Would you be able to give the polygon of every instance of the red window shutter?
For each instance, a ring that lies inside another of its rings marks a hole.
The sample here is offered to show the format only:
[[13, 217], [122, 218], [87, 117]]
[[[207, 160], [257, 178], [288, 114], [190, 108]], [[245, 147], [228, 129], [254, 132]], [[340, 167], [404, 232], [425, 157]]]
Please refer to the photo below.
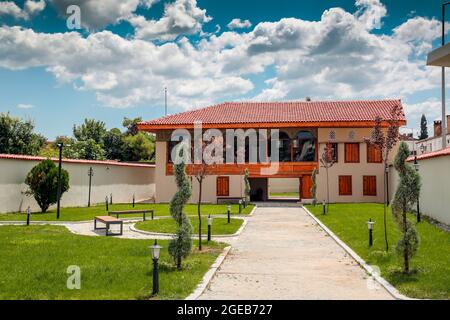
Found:
[[216, 195], [219, 196], [229, 196], [229, 177], [217, 177], [217, 186]]
[[377, 189], [376, 176], [363, 176], [363, 195], [366, 196], [376, 196], [377, 194]]
[[367, 144], [367, 162], [370, 163], [381, 163], [382, 161], [382, 156], [380, 148], [375, 145], [371, 144]]
[[346, 143], [345, 146], [345, 162], [348, 163], [359, 163], [360, 161], [360, 156], [359, 143]]
[[342, 196], [351, 196], [352, 194], [352, 176], [339, 176], [339, 195]]

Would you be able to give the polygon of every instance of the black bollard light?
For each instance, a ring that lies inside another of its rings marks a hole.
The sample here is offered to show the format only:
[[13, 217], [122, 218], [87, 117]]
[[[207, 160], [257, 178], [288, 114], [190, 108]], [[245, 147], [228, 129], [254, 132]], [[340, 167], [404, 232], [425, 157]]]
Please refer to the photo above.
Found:
[[323, 215], [327, 214], [326, 213], [326, 205], [325, 201], [322, 202], [323, 210]]
[[31, 211], [30, 213], [30, 208], [29, 205], [26, 211], [27, 215], [27, 219], [26, 224], [28, 227], [30, 224], [30, 217]]
[[241, 214], [242, 210], [242, 200], [239, 200], [239, 214]]
[[208, 235], [207, 240], [208, 242], [211, 241], [211, 231], [213, 218], [212, 218], [210, 214], [207, 219], [208, 229]]
[[153, 281], [152, 296], [156, 296], [159, 292], [159, 280], [158, 267], [158, 263], [160, 255], [160, 252], [162, 247], [157, 244], [157, 240], [155, 238], [155, 242], [154, 245], [150, 246], [151, 253], [153, 262]]
[[108, 213], [109, 209], [109, 203], [107, 195], [105, 198], [105, 204], [106, 210]]
[[110, 195], [110, 205], [114, 204], [113, 203], [112, 192]]
[[227, 223], [230, 223], [231, 207], [231, 205], [228, 205], [227, 208]]
[[371, 217], [367, 223], [368, 224], [369, 236], [369, 246], [371, 247], [373, 244], [373, 226], [375, 222], [372, 222]]
[[132, 205], [133, 209], [135, 206], [135, 196], [133, 193]]

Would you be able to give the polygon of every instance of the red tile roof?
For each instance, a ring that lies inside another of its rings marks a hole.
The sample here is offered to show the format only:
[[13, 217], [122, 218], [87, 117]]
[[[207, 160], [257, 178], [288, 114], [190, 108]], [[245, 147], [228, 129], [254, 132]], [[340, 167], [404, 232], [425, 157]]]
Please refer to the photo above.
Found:
[[[447, 148], [432, 152], [427, 153], [417, 156], [417, 160], [422, 160], [439, 157], [444, 156], [449, 156], [450, 154], [450, 147], [447, 147]], [[412, 156], [408, 158], [407, 161], [410, 162], [414, 161], [414, 156]]]
[[[108, 161], [92, 160], [70, 159], [63, 159], [62, 161], [65, 163], [91, 164], [94, 165], [96, 164], [101, 165], [122, 166], [135, 167], [155, 167], [155, 164], [133, 163], [127, 163], [115, 161]], [[41, 161], [48, 158], [37, 156], [22, 155], [10, 154], [0, 154], [0, 159], [22, 160], [33, 161]], [[58, 159], [56, 158], [49, 158], [57, 163]]]
[[[227, 102], [200, 109], [167, 116], [157, 119], [140, 123], [139, 128], [144, 130], [166, 126], [192, 125], [195, 121], [201, 121], [203, 125], [208, 124], [214, 125], [227, 124], [253, 124], [276, 123], [341, 122], [373, 122], [376, 117], [380, 116], [384, 119], [390, 118], [390, 112], [394, 106], [399, 106], [402, 108], [401, 100], [371, 100], [369, 101], [314, 101], [308, 102], [304, 101], [300, 102]], [[401, 120], [405, 121], [404, 115]]]

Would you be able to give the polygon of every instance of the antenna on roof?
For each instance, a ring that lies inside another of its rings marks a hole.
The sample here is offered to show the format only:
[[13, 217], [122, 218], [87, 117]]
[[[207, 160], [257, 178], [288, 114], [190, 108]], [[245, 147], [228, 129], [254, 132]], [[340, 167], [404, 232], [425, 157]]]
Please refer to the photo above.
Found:
[[308, 96], [304, 99], [308, 102], [311, 102], [312, 101], [311, 97]]
[[167, 106], [167, 87], [164, 88], [165, 98], [165, 114], [167, 117], [167, 111], [168, 113]]

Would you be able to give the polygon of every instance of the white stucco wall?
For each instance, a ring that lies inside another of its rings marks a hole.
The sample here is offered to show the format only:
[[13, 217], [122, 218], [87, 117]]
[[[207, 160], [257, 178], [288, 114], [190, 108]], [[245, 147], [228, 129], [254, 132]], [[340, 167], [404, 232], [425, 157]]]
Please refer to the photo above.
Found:
[[272, 178], [268, 180], [268, 184], [269, 192], [272, 193], [288, 193], [299, 192], [299, 182], [300, 182], [299, 178]]
[[422, 186], [420, 200], [420, 209], [422, 213], [446, 224], [450, 225], [450, 156], [442, 156], [440, 157], [419, 160], [420, 166], [420, 171], [419, 171], [422, 181]]
[[[131, 202], [134, 193], [136, 201], [151, 199], [154, 195], [155, 191], [154, 174], [155, 166], [123, 166], [103, 164], [81, 163], [71, 163], [63, 162], [63, 168], [69, 172], [70, 182], [70, 189], [62, 195], [61, 204], [63, 207], [72, 206], [87, 206], [88, 198], [88, 188], [89, 182], [88, 171], [89, 167], [93, 167], [94, 175], [92, 179], [91, 204], [104, 202], [106, 197], [112, 193], [114, 203], [127, 203]], [[22, 193], [28, 189], [24, 182], [27, 174], [40, 161], [34, 160], [0, 159], [0, 212], [11, 212], [24, 211], [29, 205], [32, 211], [39, 211], [39, 207], [32, 196], [27, 196]]]

